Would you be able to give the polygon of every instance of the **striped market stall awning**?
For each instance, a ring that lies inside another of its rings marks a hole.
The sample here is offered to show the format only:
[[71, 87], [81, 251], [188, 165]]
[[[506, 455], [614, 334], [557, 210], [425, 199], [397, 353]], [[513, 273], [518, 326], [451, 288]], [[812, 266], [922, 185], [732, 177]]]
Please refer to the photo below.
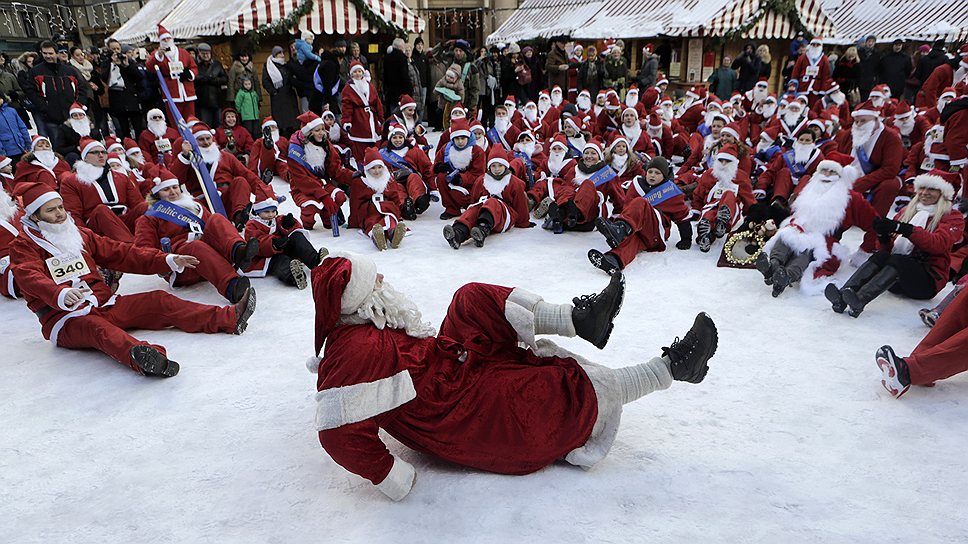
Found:
[[[662, 36], [690, 37], [697, 36], [721, 36], [751, 20], [757, 21], [744, 36], [753, 39], [783, 39], [795, 37], [796, 29], [788, 17], [769, 9], [767, 0], [611, 0], [571, 3], [561, 0], [526, 0], [504, 24], [488, 38], [488, 43], [509, 42], [564, 34], [578, 39], [642, 38]], [[834, 33], [833, 21], [821, 10], [820, 0], [795, 0], [797, 15], [808, 31], [815, 35], [828, 36]], [[575, 9], [580, 6], [587, 9]]]
[[951, 42], [962, 42], [968, 39], [968, 0], [823, 0], [823, 7], [833, 20], [837, 29], [833, 41], [837, 43], [853, 43], [870, 35], [876, 36], [878, 42], [890, 42], [896, 39], [901, 39], [926, 42], [941, 39]]
[[[251, 31], [285, 18], [296, 11], [303, 0], [152, 0], [112, 36], [122, 42], [132, 43], [157, 38], [157, 24], [163, 24], [176, 38], [187, 39], [199, 36], [232, 35]], [[298, 21], [298, 29], [311, 31], [316, 34], [358, 35], [379, 30], [369, 24], [368, 17], [375, 16], [396, 28], [411, 33], [422, 33], [425, 27], [424, 21], [399, 0], [362, 0], [367, 12], [361, 12], [351, 0], [312, 0], [312, 5], [308, 13]], [[141, 16], [147, 11], [151, 16]]]

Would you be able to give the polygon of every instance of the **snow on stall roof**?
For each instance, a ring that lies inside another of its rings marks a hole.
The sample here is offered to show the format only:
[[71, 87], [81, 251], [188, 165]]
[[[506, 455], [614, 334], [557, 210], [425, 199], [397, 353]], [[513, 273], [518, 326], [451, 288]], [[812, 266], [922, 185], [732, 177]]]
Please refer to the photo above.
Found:
[[930, 41], [941, 38], [956, 42], [968, 39], [968, 1], [964, 0], [823, 0], [823, 7], [833, 20], [837, 30], [831, 43], [851, 43], [870, 35], [876, 35], [879, 43], [890, 42], [897, 38], [919, 41]]

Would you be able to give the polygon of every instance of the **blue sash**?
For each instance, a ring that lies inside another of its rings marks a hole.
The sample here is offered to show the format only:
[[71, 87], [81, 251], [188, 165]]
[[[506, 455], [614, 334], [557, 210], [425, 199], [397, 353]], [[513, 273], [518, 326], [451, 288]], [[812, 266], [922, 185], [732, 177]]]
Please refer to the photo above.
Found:
[[508, 146], [497, 132], [496, 128], [487, 129], [486, 134], [492, 145], [501, 145], [506, 151], [510, 150], [509, 146]]
[[587, 179], [592, 181], [597, 188], [611, 181], [616, 178], [616, 173], [606, 164]]
[[185, 209], [168, 201], [160, 200], [147, 210], [144, 215], [151, 217], [155, 217], [169, 222], [183, 228], [192, 229], [192, 224], [198, 225], [203, 230], [206, 223], [199, 217]]
[[[461, 170], [455, 167], [450, 160], [450, 152], [454, 145], [453, 141], [449, 141], [445, 147], [443, 157], [444, 163], [450, 168], [450, 172], [446, 174], [446, 179], [447, 183], [451, 183], [455, 177], [456, 177], [460, 174]], [[472, 140], [468, 142], [468, 147], [474, 145]]]
[[395, 170], [406, 168], [412, 172], [416, 171], [414, 167], [409, 164], [404, 158], [398, 155], [386, 147], [380, 149], [381, 158]]
[[319, 172], [316, 167], [313, 166], [306, 162], [304, 147], [298, 144], [290, 143], [288, 150], [288, 158], [294, 161], [308, 171], [318, 176], [324, 175], [325, 171]]
[[665, 181], [665, 182], [655, 187], [651, 187], [647, 193], [643, 196], [654, 208], [666, 201], [679, 195], [683, 195], [684, 194], [674, 182], [670, 181]]
[[712, 128], [708, 127], [704, 122], [699, 125], [698, 124], [697, 130], [703, 137], [704, 138], [710, 134], [711, 133], [711, 129]]
[[527, 187], [530, 191], [534, 184], [534, 174], [533, 172], [534, 168], [533, 163], [531, 159], [528, 155], [524, 153], [519, 151], [514, 151], [514, 157], [520, 159], [524, 163], [526, 172], [527, 183]]
[[795, 162], [795, 152], [792, 150], [782, 153], [783, 159], [791, 173], [796, 180], [805, 175], [807, 169], [807, 165], [798, 163]]
[[566, 139], [567, 144], [568, 148], [567, 156], [572, 158], [579, 159], [582, 157], [582, 150], [579, 149], [572, 145], [570, 139]]
[[871, 163], [867, 154], [863, 147], [855, 148], [857, 158], [865, 175], [869, 174], [878, 167]]

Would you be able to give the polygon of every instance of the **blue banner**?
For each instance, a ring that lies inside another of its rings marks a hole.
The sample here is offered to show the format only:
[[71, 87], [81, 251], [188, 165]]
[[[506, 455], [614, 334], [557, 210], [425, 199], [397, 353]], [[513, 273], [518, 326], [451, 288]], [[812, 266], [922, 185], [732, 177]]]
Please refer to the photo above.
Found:
[[644, 194], [643, 197], [654, 207], [678, 195], [682, 195], [684, 194], [675, 183], [671, 181], [667, 181], [657, 186], [650, 188], [648, 193]]
[[167, 201], [161, 200], [153, 205], [143, 214], [150, 217], [155, 217], [169, 222], [183, 228], [191, 229], [193, 224], [198, 225], [200, 229], [204, 229], [205, 224], [202, 219], [184, 208]]
[[594, 184], [597, 187], [601, 186], [611, 181], [616, 178], [616, 173], [607, 164], [597, 171], [591, 176], [589, 178]]

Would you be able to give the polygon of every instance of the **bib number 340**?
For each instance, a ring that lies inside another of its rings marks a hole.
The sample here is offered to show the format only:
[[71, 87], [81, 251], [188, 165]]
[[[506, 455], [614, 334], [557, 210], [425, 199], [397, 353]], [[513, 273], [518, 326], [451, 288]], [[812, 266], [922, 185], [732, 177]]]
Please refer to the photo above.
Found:
[[58, 284], [66, 283], [90, 273], [91, 271], [87, 263], [81, 255], [74, 253], [68, 253], [55, 256], [47, 259], [46, 264], [53, 280]]

